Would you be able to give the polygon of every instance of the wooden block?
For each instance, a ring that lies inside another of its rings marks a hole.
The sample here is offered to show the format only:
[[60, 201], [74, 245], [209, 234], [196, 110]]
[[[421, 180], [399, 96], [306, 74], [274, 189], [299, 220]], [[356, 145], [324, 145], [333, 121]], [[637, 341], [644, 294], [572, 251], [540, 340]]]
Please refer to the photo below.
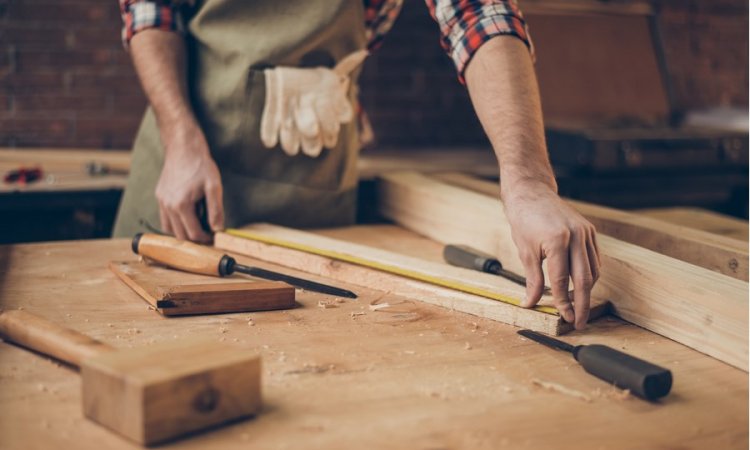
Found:
[[63, 360], [81, 368], [83, 410], [86, 417], [138, 443], [150, 445], [258, 413], [261, 405], [261, 378], [260, 356], [244, 351], [238, 347], [202, 340], [180, 340], [138, 349], [118, 350], [74, 330], [22, 310], [0, 311], [0, 335], [3, 339]]
[[[684, 224], [680, 225], [604, 206], [572, 200], [567, 200], [569, 204], [590, 221], [596, 227], [599, 234], [604, 234], [699, 266], [720, 273], [748, 282], [750, 268], [747, 242], [691, 228]], [[430, 176], [453, 185], [469, 189], [499, 199], [500, 190], [498, 183], [484, 181], [468, 175], [457, 173], [444, 173]], [[747, 234], [747, 223], [744, 228]]]
[[261, 406], [261, 370], [260, 357], [249, 357], [247, 353], [230, 346], [219, 345], [214, 342], [190, 342], [181, 341], [158, 346], [110, 352], [85, 360], [81, 365], [83, 393], [83, 407], [85, 416], [141, 444], [151, 445], [194, 431], [221, 424], [227, 421], [256, 414]]
[[[429, 279], [448, 284], [458, 282], [477, 290], [519, 299], [524, 295], [524, 288], [500, 277], [411, 257], [401, 254], [292, 229], [265, 224], [256, 224], [242, 229], [257, 235], [276, 240], [281, 240], [305, 247], [319, 249], [327, 254], [322, 255], [269, 244], [222, 233], [215, 234], [214, 244], [217, 248], [266, 260], [288, 267], [333, 279], [389, 292], [466, 313], [554, 335], [559, 335], [572, 329], [571, 325], [566, 323], [557, 314], [521, 308], [515, 305], [423, 281]], [[404, 276], [346, 261], [346, 259], [366, 260], [381, 268], [388, 267], [395, 268], [412, 275]], [[591, 319], [601, 316], [607, 311], [607, 301], [595, 302], [592, 308]], [[552, 299], [546, 296], [540, 304], [549, 307]]]
[[157, 310], [165, 316], [274, 310], [293, 308], [295, 304], [295, 288], [285, 283], [273, 281], [238, 281], [237, 277], [220, 278], [186, 273], [155, 265], [135, 262], [110, 262], [110, 269], [123, 281]]
[[[610, 300], [616, 315], [743, 370], [748, 371], [748, 283], [600, 234], [598, 241], [602, 263], [601, 276], [592, 293], [593, 298]], [[500, 255], [504, 264], [516, 272], [524, 273], [515, 249], [508, 253], [513, 245], [508, 222], [499, 200], [449, 185], [415, 173], [385, 174], [379, 186], [379, 208], [385, 216], [410, 229], [444, 243], [463, 244]]]

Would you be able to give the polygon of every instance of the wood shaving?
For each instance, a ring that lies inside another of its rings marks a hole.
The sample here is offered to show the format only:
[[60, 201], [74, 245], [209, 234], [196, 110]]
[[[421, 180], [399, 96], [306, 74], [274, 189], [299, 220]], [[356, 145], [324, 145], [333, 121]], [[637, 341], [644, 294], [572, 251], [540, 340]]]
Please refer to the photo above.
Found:
[[318, 301], [317, 305], [319, 308], [326, 309], [337, 308], [337, 302], [334, 300], [322, 300]]
[[362, 316], [367, 314], [364, 312], [353, 312], [351, 313], [350, 314], [351, 318], [356, 318], [358, 316]]
[[248, 326], [255, 326], [255, 321], [254, 323], [253, 319], [249, 319], [247, 323]]
[[471, 344], [468, 342], [466, 342], [464, 346], [465, 349], [467, 350], [471, 350], [472, 348]]
[[591, 402], [592, 400], [589, 396], [579, 391], [571, 389], [559, 384], [545, 381], [534, 378], [531, 380], [532, 384], [533, 384], [548, 390], [580, 399], [586, 402]]
[[387, 308], [391, 307], [391, 305], [390, 304], [386, 302], [387, 303], [377, 304], [371, 304], [369, 305], [369, 309], [372, 311], [376, 311]]

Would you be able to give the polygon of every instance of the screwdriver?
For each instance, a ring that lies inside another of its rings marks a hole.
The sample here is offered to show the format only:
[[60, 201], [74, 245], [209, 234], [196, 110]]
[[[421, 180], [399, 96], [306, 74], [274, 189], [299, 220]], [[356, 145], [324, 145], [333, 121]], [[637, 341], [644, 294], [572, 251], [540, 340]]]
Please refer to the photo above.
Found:
[[170, 236], [159, 235], [150, 233], [139, 233], [134, 236], [132, 243], [133, 252], [168, 266], [188, 272], [221, 277], [237, 272], [256, 277], [276, 281], [281, 281], [306, 290], [347, 298], [357, 298], [356, 294], [351, 291], [259, 268], [238, 264], [235, 259], [215, 249], [186, 241], [182, 241]]
[[[526, 286], [526, 279], [522, 276], [510, 271], [504, 269], [500, 261], [492, 256], [468, 246], [451, 244], [445, 247], [443, 253], [444, 260], [450, 264], [455, 266], [497, 275], [501, 276], [519, 285]], [[545, 287], [544, 292], [549, 294], [549, 288]]]
[[595, 344], [574, 346], [561, 341], [530, 330], [518, 330], [519, 334], [534, 341], [555, 349], [570, 352], [587, 372], [620, 388], [627, 389], [632, 393], [648, 400], [654, 400], [666, 396], [670, 391], [672, 384], [672, 376], [671, 371], [604, 345]]

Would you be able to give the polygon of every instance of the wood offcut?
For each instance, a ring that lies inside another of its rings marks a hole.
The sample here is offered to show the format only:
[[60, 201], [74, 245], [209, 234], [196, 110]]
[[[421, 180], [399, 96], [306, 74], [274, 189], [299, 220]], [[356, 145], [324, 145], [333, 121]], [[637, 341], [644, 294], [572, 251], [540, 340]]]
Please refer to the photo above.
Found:
[[133, 261], [129, 262], [113, 262], [108, 266], [121, 280], [137, 293], [156, 310], [165, 316], [260, 311], [294, 308], [295, 304], [295, 288], [285, 283], [268, 281], [258, 282], [247, 280], [240, 281], [236, 278], [219, 278], [203, 275], [191, 274], [166, 268], [162, 266]]

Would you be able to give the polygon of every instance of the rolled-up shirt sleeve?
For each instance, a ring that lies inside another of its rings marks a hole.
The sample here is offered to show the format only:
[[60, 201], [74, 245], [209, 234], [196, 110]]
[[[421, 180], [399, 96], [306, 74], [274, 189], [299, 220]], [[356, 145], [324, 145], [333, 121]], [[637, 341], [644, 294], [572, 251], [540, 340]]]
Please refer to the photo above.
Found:
[[123, 45], [127, 49], [132, 38], [138, 33], [144, 30], [151, 29], [157, 29], [181, 33], [183, 32], [183, 26], [180, 12], [181, 2], [177, 1], [161, 0], [119, 0], [121, 16], [123, 21], [122, 36]]
[[463, 83], [464, 70], [476, 51], [488, 40], [499, 35], [506, 35], [513, 36], [521, 40], [526, 44], [533, 56], [533, 47], [524, 18], [517, 5], [515, 0], [425, 0], [432, 16], [439, 25], [441, 33], [441, 44], [453, 61], [458, 72], [459, 80]]

